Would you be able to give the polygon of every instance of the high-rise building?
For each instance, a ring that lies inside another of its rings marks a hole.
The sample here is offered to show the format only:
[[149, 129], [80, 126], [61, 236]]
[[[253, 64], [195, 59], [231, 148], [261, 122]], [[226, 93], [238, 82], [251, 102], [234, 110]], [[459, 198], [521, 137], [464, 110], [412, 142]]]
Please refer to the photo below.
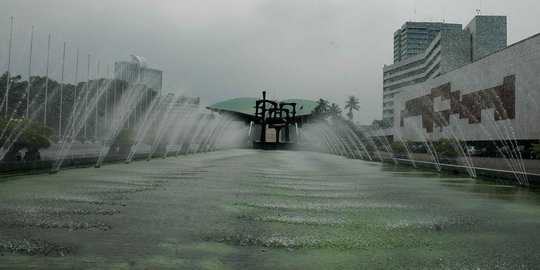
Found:
[[383, 119], [389, 126], [394, 124], [394, 96], [402, 91], [405, 87], [423, 82], [460, 67], [501, 50], [506, 47], [506, 16], [476, 16], [463, 31], [460, 24], [407, 22], [394, 35], [394, 64], [383, 67]]
[[161, 92], [162, 86], [162, 71], [160, 70], [148, 68], [146, 60], [142, 56], [131, 55], [131, 62], [124, 61], [115, 63], [115, 77], [117, 78], [133, 84], [143, 84], [157, 92]]
[[189, 97], [181, 95], [182, 96], [176, 96], [172, 93], [168, 93], [164, 98], [163, 106], [161, 107], [166, 108], [170, 108], [171, 111], [176, 112], [181, 112], [195, 110], [199, 108], [200, 102], [200, 98], [198, 97]]
[[506, 48], [507, 46], [507, 18], [504, 16], [477, 16], [466, 26], [465, 30], [471, 33], [472, 50], [471, 51], [473, 62], [481, 58]]
[[536, 144], [540, 135], [540, 126], [537, 121], [540, 117], [540, 107], [538, 102], [540, 98], [540, 50], [540, 33], [510, 45], [503, 49], [429, 80], [403, 88], [401, 92], [396, 95], [394, 109], [396, 113], [394, 119], [393, 140], [416, 142], [428, 140], [435, 141], [445, 138], [454, 138], [492, 154], [512, 155], [519, 152], [525, 158], [529, 158], [527, 150], [531, 144]]
[[435, 22], [406, 22], [402, 27], [394, 32], [394, 63], [405, 60], [410, 57], [424, 52], [436, 37], [441, 30], [454, 30], [459, 31], [463, 28], [461, 24], [454, 24]]

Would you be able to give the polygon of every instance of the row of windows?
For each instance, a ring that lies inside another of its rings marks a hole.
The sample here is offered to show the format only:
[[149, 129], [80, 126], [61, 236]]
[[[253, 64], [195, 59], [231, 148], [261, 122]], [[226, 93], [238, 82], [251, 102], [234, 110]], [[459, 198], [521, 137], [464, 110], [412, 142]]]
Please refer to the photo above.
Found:
[[394, 106], [394, 102], [392, 101], [388, 102], [383, 103], [383, 107], [390, 107]]
[[440, 58], [440, 52], [438, 52], [429, 63], [422, 68], [417, 69], [389, 79], [383, 80], [383, 84], [391, 83], [397, 81], [423, 73], [427, 71], [434, 63], [436, 61]]
[[433, 47], [433, 48], [428, 54], [426, 57], [410, 63], [393, 69], [386, 71], [383, 76], [386, 76], [394, 74], [414, 67], [422, 64], [429, 59], [434, 52], [436, 48], [440, 46], [440, 39]]
[[404, 35], [400, 38], [405, 39], [413, 39], [424, 40], [428, 39], [430, 35], [426, 33], [417, 34], [413, 33], [414, 34], [410, 34]]
[[410, 81], [408, 81], [391, 86], [383, 88], [383, 92], [394, 90], [400, 88], [411, 85], [419, 83], [424, 81], [428, 78], [432, 76], [438, 69], [440, 67], [440, 63], [437, 63], [428, 73], [425, 77], [418, 78]]

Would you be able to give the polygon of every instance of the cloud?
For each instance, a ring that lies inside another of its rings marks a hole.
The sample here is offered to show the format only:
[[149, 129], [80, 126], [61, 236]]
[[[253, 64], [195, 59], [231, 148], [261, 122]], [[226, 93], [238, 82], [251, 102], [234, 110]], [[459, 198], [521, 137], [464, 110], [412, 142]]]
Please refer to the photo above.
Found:
[[[74, 81], [75, 53], [77, 48], [81, 50], [79, 79], [86, 79], [87, 54], [92, 54], [91, 77], [97, 77], [97, 58], [101, 61], [101, 76], [105, 75], [106, 66], [127, 58], [129, 54], [143, 55], [148, 61], [150, 66], [164, 71], [164, 91], [199, 96], [204, 104], [209, 104], [231, 98], [246, 96], [259, 96], [262, 89], [279, 99], [296, 98], [318, 99], [324, 98], [342, 105], [349, 94], [359, 96], [362, 110], [354, 117], [365, 124], [381, 117], [382, 105], [382, 66], [392, 63], [393, 32], [408, 20], [442, 21], [466, 24], [475, 14], [479, 1], [457, 0], [430, 0], [404, 1], [400, 0], [366, 1], [340, 0], [331, 1], [317, 0], [196, 0], [168, 0], [150, 1], [134, 0], [96, 1], [50, 0], [3, 0], [0, 9], [0, 67], [5, 70], [10, 16], [15, 16], [14, 46], [11, 69], [25, 76], [27, 71], [30, 27], [35, 24], [33, 73], [44, 75], [47, 34], [52, 33], [51, 64], [51, 76], [59, 79], [62, 42], [68, 43], [66, 81]], [[531, 0], [523, 0], [518, 3], [496, 0], [483, 3], [484, 13], [508, 15], [509, 41], [514, 42], [536, 33], [540, 25], [540, 19], [535, 13], [538, 2]]]

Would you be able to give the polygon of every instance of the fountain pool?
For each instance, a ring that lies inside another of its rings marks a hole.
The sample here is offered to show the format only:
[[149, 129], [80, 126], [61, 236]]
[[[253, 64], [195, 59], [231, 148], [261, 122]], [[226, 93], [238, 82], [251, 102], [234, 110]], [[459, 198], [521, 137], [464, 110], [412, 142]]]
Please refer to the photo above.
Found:
[[228, 150], [224, 151], [121, 164], [111, 164], [101, 168], [67, 169], [53, 175], [18, 176], [0, 179], [0, 268], [6, 268], [91, 269], [99, 268], [124, 269], [328, 269], [420, 268], [425, 269], [483, 269], [536, 268], [540, 263], [540, 194], [536, 189], [505, 185], [443, 173], [420, 171], [406, 167], [357, 160], [315, 152]]

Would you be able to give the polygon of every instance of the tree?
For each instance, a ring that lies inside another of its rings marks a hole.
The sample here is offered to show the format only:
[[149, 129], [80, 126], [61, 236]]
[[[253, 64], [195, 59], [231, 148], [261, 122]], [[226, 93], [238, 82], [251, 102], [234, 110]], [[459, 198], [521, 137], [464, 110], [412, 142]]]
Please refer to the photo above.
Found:
[[373, 120], [372, 123], [372, 127], [375, 129], [382, 129], [389, 128], [391, 126], [387, 121], [381, 120]]
[[321, 98], [318, 102], [317, 100], [317, 106], [313, 109], [312, 113], [315, 117], [325, 119], [328, 115], [330, 108], [329, 103], [328, 101]]
[[132, 129], [124, 128], [122, 129], [121, 129], [112, 143], [109, 150], [109, 154], [114, 154], [112, 153], [118, 154], [125, 155], [129, 153], [134, 142], [133, 133]]
[[532, 149], [531, 151], [534, 158], [539, 159], [540, 159], [540, 143], [536, 144], [532, 144]]
[[50, 136], [57, 132], [53, 129], [45, 126], [38, 122], [29, 119], [15, 118], [10, 119], [0, 116], [0, 128], [5, 131], [0, 141], [0, 145], [4, 145], [9, 147], [4, 157], [4, 161], [15, 161], [21, 149], [26, 148], [27, 150], [25, 157], [25, 160], [30, 161], [37, 159], [39, 149], [44, 148], [48, 148], [51, 144], [49, 140]]
[[[26, 81], [21, 81], [21, 75], [14, 76], [9, 76], [9, 85], [8, 108], [9, 115], [20, 116], [25, 112], [25, 108], [20, 105], [25, 105], [18, 102], [25, 99], [26, 90], [28, 85]], [[7, 71], [0, 78], [0, 98], [4, 99], [6, 95]], [[5, 99], [1, 104], [0, 112], [5, 112]]]
[[444, 138], [434, 143], [434, 147], [436, 152], [440, 157], [449, 158], [453, 158], [457, 157], [458, 153], [452, 144], [452, 141], [448, 139]]
[[359, 99], [352, 95], [350, 96], [348, 96], [348, 98], [346, 102], [345, 103], [344, 109], [347, 110], [348, 110], [347, 117], [348, 119], [352, 121], [353, 119], [353, 110], [359, 111], [360, 108], [359, 103]]
[[391, 145], [392, 152], [399, 155], [406, 154], [407, 152], [406, 146], [404, 141], [395, 140]]
[[[116, 115], [117, 109], [127, 104], [127, 100], [133, 98], [132, 92], [139, 92], [144, 93], [138, 102], [136, 112], [131, 113], [129, 122], [135, 122], [146, 110], [158, 93], [142, 84], [138, 85], [133, 85], [118, 79], [98, 79], [89, 81], [88, 86], [86, 81], [80, 82], [76, 85], [65, 83], [62, 88], [61, 83], [49, 77], [32, 76], [29, 81], [23, 80], [21, 75], [8, 74], [4, 72], [0, 77], [0, 100], [4, 100], [6, 95], [6, 85], [9, 78], [8, 107], [8, 114], [5, 118], [21, 118], [26, 116], [28, 100], [28, 117], [43, 123], [45, 111], [47, 112], [47, 118], [46, 125], [54, 129], [63, 128], [58, 134], [65, 134], [72, 115], [80, 115], [75, 121], [81, 121], [83, 113], [86, 109], [86, 101], [90, 107], [97, 103], [97, 121], [94, 113], [89, 113], [84, 125], [92, 131], [86, 134], [87, 138], [82, 134], [78, 134], [77, 138], [83, 141], [90, 139], [95, 140], [100, 138], [93, 138], [93, 130], [97, 122], [98, 134], [103, 136]], [[98, 90], [98, 85], [101, 93], [99, 100], [92, 102]], [[47, 104], [45, 109], [45, 89], [48, 85]], [[0, 113], [5, 112], [5, 100], [0, 109]], [[125, 94], [132, 97], [127, 99], [121, 97]], [[89, 110], [94, 111], [92, 106]], [[62, 105], [60, 111], [60, 100]]]
[[341, 117], [342, 111], [337, 104], [334, 103], [333, 102], [328, 110], [328, 114], [333, 118], [339, 118]]

